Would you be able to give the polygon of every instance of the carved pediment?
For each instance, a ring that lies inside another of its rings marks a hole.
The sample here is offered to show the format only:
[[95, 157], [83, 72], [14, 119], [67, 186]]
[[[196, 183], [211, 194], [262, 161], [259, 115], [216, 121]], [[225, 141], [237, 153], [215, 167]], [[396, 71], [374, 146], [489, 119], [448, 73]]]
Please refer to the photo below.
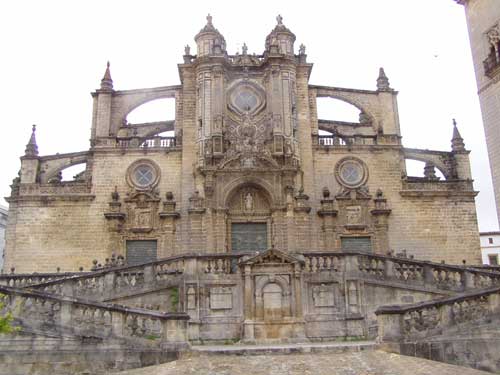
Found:
[[303, 260], [295, 256], [283, 252], [273, 248], [271, 248], [260, 254], [244, 261], [240, 263], [241, 266], [246, 265], [257, 265], [270, 264], [274, 265], [279, 264], [289, 264], [304, 263]]

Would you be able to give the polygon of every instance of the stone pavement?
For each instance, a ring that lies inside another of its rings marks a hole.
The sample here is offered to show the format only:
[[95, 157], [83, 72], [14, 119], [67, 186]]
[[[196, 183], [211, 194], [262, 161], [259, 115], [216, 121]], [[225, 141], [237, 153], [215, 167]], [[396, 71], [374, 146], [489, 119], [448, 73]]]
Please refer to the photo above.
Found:
[[203, 375], [340, 375], [471, 375], [490, 374], [485, 372], [417, 358], [398, 355], [376, 350], [362, 350], [341, 353], [333, 352], [308, 353], [281, 355], [277, 354], [257, 355], [245, 355], [211, 354], [193, 352], [176, 361], [156, 366], [119, 372], [124, 375], [186, 375], [190, 374]]

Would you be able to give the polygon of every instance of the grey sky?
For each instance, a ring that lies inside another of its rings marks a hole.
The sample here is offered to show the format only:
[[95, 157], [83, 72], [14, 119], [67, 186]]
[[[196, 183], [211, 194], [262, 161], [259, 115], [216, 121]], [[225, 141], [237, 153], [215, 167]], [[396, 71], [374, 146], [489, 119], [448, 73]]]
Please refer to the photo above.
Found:
[[481, 231], [497, 230], [497, 224], [488, 162], [463, 8], [451, 0], [338, 0], [301, 2], [281, 1], [206, 1], [202, 2], [186, 1], [19, 1], [0, 2], [0, 29], [2, 52], [0, 62], [0, 94], [2, 129], [0, 140], [0, 196], [9, 196], [11, 180], [16, 176], [32, 124], [38, 124], [37, 140], [41, 154], [71, 152], [87, 149], [89, 145], [91, 110], [90, 92], [97, 89], [108, 59], [116, 90], [179, 84], [177, 63], [181, 63], [185, 45], [189, 43], [195, 53], [194, 36], [204, 25], [207, 12], [212, 14], [214, 24], [226, 38], [229, 53], [235, 53], [245, 41], [251, 53], [262, 53], [266, 36], [274, 26], [276, 14], [282, 14], [285, 25], [297, 35], [296, 49], [301, 42], [307, 46], [308, 61], [315, 63], [310, 83], [316, 84], [367, 89], [374, 89], [379, 67], [384, 67], [393, 88], [399, 91], [398, 101], [404, 146], [434, 149], [449, 150], [452, 131], [451, 119], [456, 118], [467, 148], [471, 150], [472, 168], [476, 189], [481, 191], [477, 199], [479, 222]]

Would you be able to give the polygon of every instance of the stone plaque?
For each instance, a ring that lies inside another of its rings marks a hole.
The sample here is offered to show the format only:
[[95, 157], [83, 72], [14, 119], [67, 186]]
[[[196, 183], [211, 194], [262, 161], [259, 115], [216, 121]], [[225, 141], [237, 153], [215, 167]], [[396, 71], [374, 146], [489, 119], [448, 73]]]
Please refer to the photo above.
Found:
[[315, 307], [331, 307], [335, 306], [334, 295], [334, 285], [330, 284], [320, 284], [322, 285], [317, 285], [313, 287], [313, 301]]
[[219, 310], [232, 309], [232, 287], [214, 287], [210, 289], [210, 309], [215, 310]]

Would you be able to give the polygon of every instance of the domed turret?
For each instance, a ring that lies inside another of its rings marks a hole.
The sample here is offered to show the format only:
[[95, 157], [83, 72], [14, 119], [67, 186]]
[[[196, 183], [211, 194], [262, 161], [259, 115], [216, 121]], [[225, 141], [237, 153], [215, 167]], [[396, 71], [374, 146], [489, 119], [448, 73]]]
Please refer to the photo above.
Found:
[[267, 36], [265, 48], [266, 52], [273, 54], [278, 54], [276, 53], [292, 56], [294, 55], [294, 44], [296, 37], [283, 23], [283, 18], [279, 14], [276, 19], [277, 19], [277, 24], [271, 33]]
[[212, 16], [209, 14], [207, 17], [207, 23], [203, 29], [195, 36], [195, 40], [197, 44], [197, 53], [198, 57], [210, 55], [220, 55], [226, 53], [226, 43], [224, 38], [220, 32], [213, 26], [212, 21]]

